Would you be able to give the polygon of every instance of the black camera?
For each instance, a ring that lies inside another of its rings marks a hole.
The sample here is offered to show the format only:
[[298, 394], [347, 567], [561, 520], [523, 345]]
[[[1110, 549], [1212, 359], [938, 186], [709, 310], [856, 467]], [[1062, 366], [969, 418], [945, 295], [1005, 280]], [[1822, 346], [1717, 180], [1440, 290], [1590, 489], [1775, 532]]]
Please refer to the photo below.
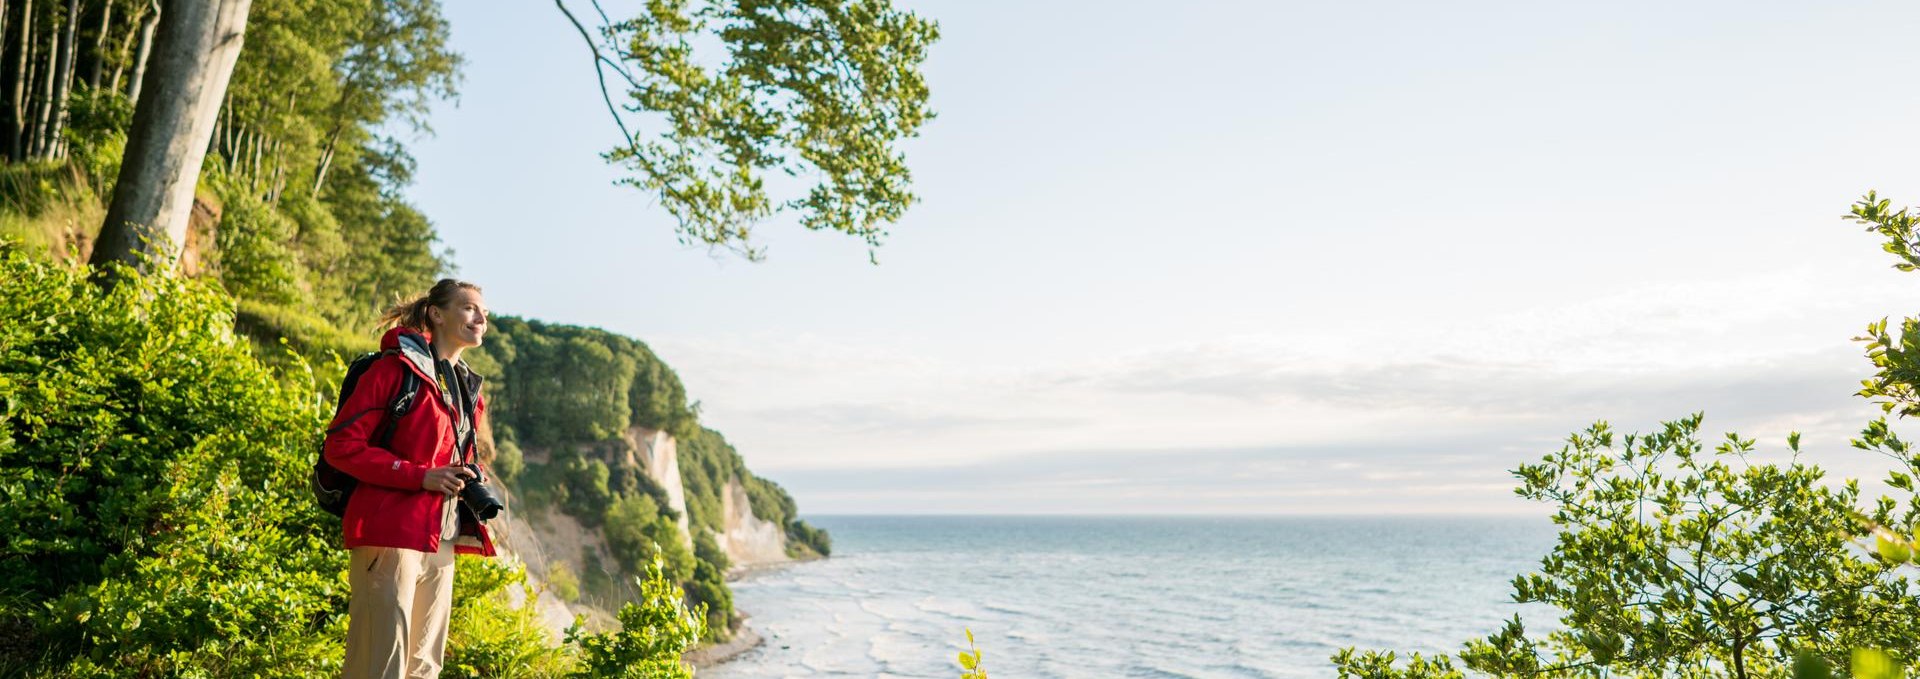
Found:
[[474, 516], [483, 521], [492, 519], [504, 509], [504, 505], [492, 488], [488, 485], [478, 466], [474, 464], [468, 464], [464, 466], [473, 475], [462, 487], [459, 493], [460, 499]]

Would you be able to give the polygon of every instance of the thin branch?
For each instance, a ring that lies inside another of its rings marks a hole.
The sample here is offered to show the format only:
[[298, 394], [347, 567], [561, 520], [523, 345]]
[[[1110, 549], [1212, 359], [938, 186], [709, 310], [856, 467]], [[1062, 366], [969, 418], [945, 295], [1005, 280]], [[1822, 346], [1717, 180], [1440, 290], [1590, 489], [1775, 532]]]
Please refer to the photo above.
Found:
[[565, 4], [564, 0], [554, 0], [556, 6], [579, 32], [594, 58], [596, 75], [607, 109], [622, 133], [627, 147], [637, 153], [639, 149], [635, 138], [626, 125], [611, 97], [604, 74], [603, 64], [615, 67], [616, 71], [621, 70], [602, 54], [600, 47], [581, 23]]

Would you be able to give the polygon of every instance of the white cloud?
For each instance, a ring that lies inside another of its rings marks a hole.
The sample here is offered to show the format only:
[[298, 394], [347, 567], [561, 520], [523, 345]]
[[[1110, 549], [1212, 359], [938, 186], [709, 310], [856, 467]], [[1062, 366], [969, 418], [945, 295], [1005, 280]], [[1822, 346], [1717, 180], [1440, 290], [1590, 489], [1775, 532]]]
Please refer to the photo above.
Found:
[[[1773, 445], [1791, 429], [1808, 432], [1808, 441], [1838, 445], [1876, 411], [1851, 393], [1869, 368], [1832, 319], [1792, 322], [1817, 297], [1804, 271], [1732, 281], [1644, 286], [1581, 303], [1505, 314], [1458, 325], [1413, 328], [1349, 338], [1334, 332], [1230, 337], [1056, 363], [995, 362], [981, 353], [920, 351], [924, 338], [734, 337], [722, 342], [666, 338], [653, 342], [703, 402], [708, 422], [728, 434], [758, 470], [805, 494], [809, 511], [881, 511], [950, 506], [954, 511], [1105, 511], [1140, 510], [1176, 496], [1187, 511], [1305, 511], [1299, 497], [1323, 498], [1312, 510], [1377, 508], [1374, 498], [1391, 494], [1395, 507], [1507, 507], [1480, 495], [1506, 487], [1505, 469], [1558, 447], [1563, 435], [1602, 418], [1633, 431], [1704, 409], [1713, 428], [1743, 431]], [[969, 473], [995, 479], [969, 485]], [[1193, 451], [1241, 451], [1227, 456]]]

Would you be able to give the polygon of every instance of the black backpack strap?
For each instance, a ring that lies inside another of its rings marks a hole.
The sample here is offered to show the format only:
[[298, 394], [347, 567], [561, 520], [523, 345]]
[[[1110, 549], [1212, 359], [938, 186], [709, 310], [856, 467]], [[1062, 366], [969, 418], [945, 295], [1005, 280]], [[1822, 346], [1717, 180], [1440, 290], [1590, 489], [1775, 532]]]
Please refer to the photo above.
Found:
[[399, 419], [407, 414], [417, 402], [421, 384], [421, 380], [411, 367], [402, 366], [402, 377], [401, 382], [387, 408], [387, 417], [375, 433], [371, 441], [385, 448], [390, 444]]

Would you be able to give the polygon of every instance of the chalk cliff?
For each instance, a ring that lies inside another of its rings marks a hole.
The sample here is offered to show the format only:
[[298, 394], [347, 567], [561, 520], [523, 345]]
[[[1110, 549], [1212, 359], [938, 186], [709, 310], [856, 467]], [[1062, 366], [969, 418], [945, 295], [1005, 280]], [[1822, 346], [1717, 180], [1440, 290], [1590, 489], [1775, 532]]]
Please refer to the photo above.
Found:
[[719, 544], [727, 553], [735, 567], [788, 561], [786, 537], [782, 527], [754, 515], [748, 492], [739, 478], [730, 478], [722, 489], [721, 495], [724, 532], [719, 537]]
[[678, 515], [678, 524], [683, 542], [690, 547], [691, 543], [690, 521], [687, 509], [685, 486], [681, 478], [677, 443], [671, 435], [664, 431], [637, 427], [627, 429], [624, 439], [629, 443], [629, 463], [638, 463], [653, 482], [665, 489], [668, 500], [668, 507]]

